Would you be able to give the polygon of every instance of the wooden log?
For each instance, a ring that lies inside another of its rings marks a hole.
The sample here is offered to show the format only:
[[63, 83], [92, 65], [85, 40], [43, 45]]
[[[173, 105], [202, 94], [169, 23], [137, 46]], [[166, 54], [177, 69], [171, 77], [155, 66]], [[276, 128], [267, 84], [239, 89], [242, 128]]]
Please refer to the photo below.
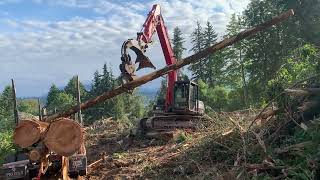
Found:
[[48, 149], [43, 143], [39, 143], [36, 147], [29, 152], [29, 159], [32, 161], [38, 161], [47, 154], [48, 154], [49, 150]]
[[[210, 55], [211, 55], [222, 49], [238, 42], [246, 38], [254, 35], [261, 31], [280, 23], [285, 20], [294, 15], [294, 10], [290, 10], [268, 21], [256, 26], [249, 29], [245, 30], [234, 36], [226, 39], [212, 46], [201, 51], [171, 65], [138, 78], [114, 89], [110, 91], [105, 92], [101, 95], [87, 101], [81, 104], [80, 107], [83, 110], [93, 106], [94, 105], [102, 102], [106, 100], [114, 97], [142, 85], [146, 83], [162, 76], [170, 72], [181, 68], [192, 63], [195, 63]], [[56, 113], [46, 118], [46, 121], [51, 121], [58, 118], [63, 117], [67, 117], [78, 112], [79, 106], [77, 105], [64, 112]]]
[[301, 112], [305, 112], [314, 111], [314, 109], [316, 113], [318, 109], [320, 103], [317, 101], [313, 100], [311, 101], [303, 102], [302, 106], [298, 107], [298, 110]]
[[320, 95], [320, 88], [306, 88], [302, 89], [286, 89], [284, 90], [285, 92], [286, 93], [293, 96], [303, 96], [316, 95]]
[[13, 138], [14, 145], [15, 144], [19, 146], [19, 147], [24, 148], [28, 147], [38, 142], [42, 136], [43, 136], [46, 131], [46, 130], [49, 125], [49, 123], [39, 121], [35, 120], [23, 120], [19, 122], [14, 131]]
[[83, 122], [81, 110], [80, 104], [81, 106], [81, 96], [80, 85], [79, 76], [77, 76], [77, 99], [78, 111], [77, 115], [78, 119], [77, 119], [80, 124], [83, 125]]
[[274, 151], [275, 153], [280, 154], [287, 153], [291, 151], [295, 151], [299, 150], [298, 151], [312, 145], [313, 144], [312, 141], [307, 141], [305, 142], [304, 142], [288, 146], [281, 149], [282, 148], [276, 148]]
[[154, 131], [152, 132], [147, 132], [145, 135], [145, 137], [155, 139], [159, 139], [165, 141], [169, 141], [173, 139], [174, 137], [174, 131], [166, 131], [160, 132]]
[[276, 108], [278, 109], [270, 109], [266, 111], [259, 116], [259, 118], [266, 119], [270, 117], [271, 116], [277, 115], [280, 111], [280, 109]]
[[13, 108], [14, 114], [15, 124], [18, 124], [19, 120], [18, 110], [17, 106], [16, 91], [14, 79], [10, 80], [12, 81], [12, 88], [13, 104]]
[[76, 122], [73, 120], [65, 118], [61, 118], [51, 123], [49, 128], [43, 141], [44, 143], [48, 148], [50, 150], [62, 156], [70, 156], [80, 150], [80, 149], [83, 144], [84, 134], [80, 124]]
[[61, 175], [63, 180], [68, 180], [72, 179], [68, 176], [68, 174], [69, 158], [67, 157], [62, 156], [61, 171]]
[[258, 170], [262, 171], [267, 170], [273, 169], [277, 170], [275, 169], [281, 169], [279, 170], [287, 168], [286, 166], [269, 166], [265, 164], [247, 164], [245, 167], [249, 170], [247, 171]]

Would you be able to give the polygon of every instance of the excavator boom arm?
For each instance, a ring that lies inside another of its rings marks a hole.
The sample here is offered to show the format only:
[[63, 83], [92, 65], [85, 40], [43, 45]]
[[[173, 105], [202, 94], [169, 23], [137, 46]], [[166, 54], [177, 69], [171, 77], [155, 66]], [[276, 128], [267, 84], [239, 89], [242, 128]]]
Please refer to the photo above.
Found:
[[[148, 15], [146, 20], [143, 25], [141, 32], [138, 32], [136, 40], [130, 39], [125, 42], [122, 47], [122, 61], [130, 65], [123, 64], [122, 70], [120, 64], [120, 69], [123, 74], [127, 74], [132, 75], [129, 77], [133, 77], [135, 72], [134, 67], [134, 63], [131, 62], [131, 58], [125, 49], [129, 48], [135, 52], [137, 56], [136, 63], [139, 63], [139, 66], [137, 70], [148, 67], [155, 68], [149, 59], [149, 58], [144, 55], [148, 46], [152, 41], [153, 35], [157, 32], [165, 60], [167, 66], [174, 64], [176, 61], [173, 50], [171, 46], [169, 37], [161, 12], [160, 5], [154, 4], [152, 8]], [[165, 110], [167, 111], [173, 102], [173, 97], [174, 85], [177, 80], [177, 71], [175, 70], [168, 73], [167, 84], [166, 96], [165, 103]], [[128, 78], [129, 80], [133, 80], [133, 78]]]

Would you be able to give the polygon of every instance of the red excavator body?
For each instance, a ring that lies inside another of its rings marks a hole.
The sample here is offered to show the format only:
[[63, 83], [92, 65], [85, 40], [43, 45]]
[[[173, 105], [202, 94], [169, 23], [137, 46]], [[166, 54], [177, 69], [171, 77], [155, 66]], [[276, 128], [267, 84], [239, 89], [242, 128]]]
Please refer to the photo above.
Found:
[[[163, 105], [157, 104], [155, 107], [155, 112], [153, 117], [145, 118], [141, 121], [141, 126], [145, 129], [159, 129], [163, 130], [177, 128], [195, 128], [195, 123], [203, 113], [204, 109], [203, 103], [199, 100], [198, 87], [196, 83], [189, 81], [178, 81], [177, 71], [170, 71], [167, 76], [167, 83], [166, 96]], [[130, 39], [123, 43], [121, 52], [122, 54], [121, 58], [122, 62], [120, 69], [122, 73], [122, 78], [124, 83], [132, 80], [136, 77], [135, 72], [135, 63], [140, 64], [137, 70], [144, 68], [155, 68], [148, 57], [144, 55], [148, 46], [152, 41], [152, 36], [157, 32], [166, 64], [168, 66], [175, 64], [176, 60], [173, 50], [171, 46], [169, 36], [163, 18], [161, 14], [160, 5], [157, 4], [152, 7], [144, 24], [141, 32], [138, 32], [136, 40]], [[136, 61], [133, 63], [129, 54], [127, 51], [128, 48], [132, 50], [136, 53], [137, 57]]]

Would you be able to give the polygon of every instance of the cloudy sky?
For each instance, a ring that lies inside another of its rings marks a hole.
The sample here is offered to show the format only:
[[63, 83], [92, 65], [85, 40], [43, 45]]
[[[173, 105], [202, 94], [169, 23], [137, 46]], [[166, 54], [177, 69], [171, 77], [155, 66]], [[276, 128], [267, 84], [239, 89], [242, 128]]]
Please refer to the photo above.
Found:
[[[250, 0], [158, 0], [154, 1], [138, 0], [0, 0], [0, 90], [10, 83], [11, 78], [15, 78], [18, 97], [39, 96], [45, 95], [53, 82], [60, 87], [64, 86], [72, 76], [78, 74], [84, 83], [90, 83], [93, 73], [105, 63], [111, 66], [115, 74], [119, 74], [118, 66], [120, 62], [120, 49], [124, 40], [135, 37], [136, 32], [140, 30], [148, 12], [155, 3], [160, 4], [170, 35], [174, 27], [179, 26], [184, 33], [187, 43], [196, 21], [204, 22], [210, 21], [220, 35], [224, 34], [225, 27], [232, 13], [240, 13], [247, 5]], [[147, 54], [158, 68], [165, 66], [158, 40], [155, 36], [154, 42]], [[156, 88], [159, 83], [155, 81], [144, 88]], [[186, 52], [185, 57], [190, 53]], [[143, 74], [151, 70], [142, 72]]]

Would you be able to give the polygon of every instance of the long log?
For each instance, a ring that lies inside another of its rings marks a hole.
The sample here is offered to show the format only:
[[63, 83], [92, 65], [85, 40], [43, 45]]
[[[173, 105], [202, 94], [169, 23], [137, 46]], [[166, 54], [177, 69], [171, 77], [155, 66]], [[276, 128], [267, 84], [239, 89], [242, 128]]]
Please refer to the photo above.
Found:
[[23, 120], [19, 122], [19, 123], [15, 128], [13, 136], [13, 140], [14, 144], [15, 144], [21, 147], [21, 148], [25, 148], [30, 146], [38, 142], [42, 136], [43, 136], [46, 131], [46, 130], [49, 125], [49, 123], [35, 120]]
[[277, 108], [275, 109], [270, 109], [261, 114], [259, 117], [263, 119], [266, 119], [270, 117], [278, 114], [281, 110]]
[[277, 148], [273, 151], [275, 151], [275, 153], [279, 154], [288, 153], [289, 151], [300, 150], [306, 148], [307, 146], [311, 146], [313, 144], [312, 141], [308, 141], [304, 142], [288, 146], [281, 149], [282, 148]]
[[[261, 31], [265, 30], [270, 27], [276, 25], [294, 15], [294, 11], [292, 9], [278, 16], [277, 16], [270, 20], [261, 24], [241, 32], [237, 35], [230, 38], [225, 39], [222, 41], [214, 45], [186, 58], [171, 65], [138, 78], [134, 80], [116, 88], [110, 91], [105, 92], [101, 95], [87, 101], [79, 105], [82, 110], [93, 106], [106, 100], [114, 97], [142, 85], [146, 83], [162, 76], [174, 70], [180, 69], [180, 68], [190, 64], [195, 63], [212, 54], [226, 47], [236, 43], [246, 38], [254, 35]], [[77, 105], [64, 112], [54, 114], [46, 118], [45, 121], [51, 121], [58, 118], [63, 117], [67, 117], [78, 112], [79, 106]]]
[[302, 89], [286, 89], [284, 90], [285, 92], [286, 93], [293, 96], [303, 96], [316, 95], [320, 95], [320, 88], [306, 88]]
[[304, 102], [303, 101], [302, 106], [298, 107], [298, 110], [301, 112], [310, 112], [315, 111], [315, 114], [318, 110], [320, 105], [320, 102], [319, 102], [315, 100], [309, 100], [311, 101]]

